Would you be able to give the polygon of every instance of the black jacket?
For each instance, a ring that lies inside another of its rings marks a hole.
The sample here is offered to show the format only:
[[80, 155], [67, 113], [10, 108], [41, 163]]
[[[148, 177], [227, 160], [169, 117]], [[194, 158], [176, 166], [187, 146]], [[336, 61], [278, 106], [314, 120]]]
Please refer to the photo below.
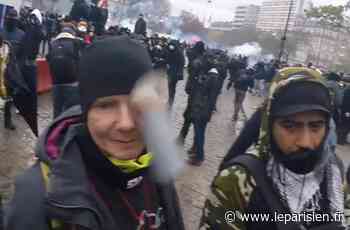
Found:
[[28, 60], [35, 61], [38, 54], [41, 41], [44, 40], [45, 36], [41, 26], [39, 25], [31, 25], [26, 31], [22, 48], [24, 48], [19, 52], [21, 52], [23, 57], [24, 57], [24, 60]]
[[239, 74], [239, 76], [236, 80], [234, 84], [234, 88], [239, 90], [246, 91], [247, 91], [249, 87], [252, 88], [253, 88], [254, 84], [254, 78], [252, 76], [248, 75], [246, 70], [240, 70], [238, 74]]
[[0, 33], [4, 40], [6, 40], [10, 43], [13, 48], [16, 55], [16, 57], [18, 60], [21, 58], [20, 54], [21, 56], [20, 50], [23, 49], [24, 38], [25, 34], [24, 31], [18, 28], [16, 28], [12, 31], [8, 31], [5, 27], [4, 29], [0, 30]]
[[[123, 223], [128, 220], [121, 220], [113, 216], [109, 206], [120, 208], [122, 204], [104, 200], [105, 197], [99, 196], [94, 188], [95, 183], [91, 181], [86, 170], [81, 151], [77, 142], [77, 138], [81, 116], [80, 106], [76, 106], [66, 112], [54, 122], [43, 134], [39, 140], [37, 147], [37, 155], [39, 158], [39, 162], [44, 162], [50, 167], [51, 171], [49, 175], [49, 185], [46, 191], [43, 177], [39, 163], [29, 169], [22, 175], [18, 177], [15, 184], [16, 190], [13, 199], [6, 209], [5, 214], [5, 229], [18, 230], [28, 229], [43, 230], [49, 230], [49, 223], [54, 219], [69, 225], [63, 230], [69, 230], [73, 226], [78, 227], [73, 229], [110, 230], [127, 229]], [[154, 183], [151, 174], [147, 174], [143, 177], [155, 185], [160, 204], [163, 209], [165, 219], [165, 223], [161, 229], [182, 230], [184, 227], [175, 188], [173, 184], [158, 184]], [[116, 191], [115, 196], [116, 200], [121, 199]], [[126, 209], [124, 209], [120, 215], [125, 215]], [[134, 221], [131, 217], [129, 221]]]
[[89, 18], [90, 10], [88, 5], [85, 0], [76, 0], [73, 5], [72, 7], [69, 16], [70, 14], [71, 19], [77, 22], [81, 20], [82, 19], [88, 20]]
[[134, 32], [136, 34], [146, 35], [147, 28], [147, 24], [145, 20], [141, 18], [139, 18], [136, 23], [135, 25]]
[[167, 74], [168, 72], [168, 77], [172, 78], [174, 80], [183, 80], [183, 75], [185, 60], [184, 55], [181, 48], [176, 44], [172, 44], [175, 46], [175, 50], [171, 50], [167, 49], [166, 56], [166, 61], [168, 65]]
[[211, 119], [212, 114], [215, 108], [216, 99], [218, 87], [217, 86], [219, 74], [213, 73], [203, 73], [194, 78], [193, 85], [191, 89], [189, 97], [190, 97], [190, 106], [189, 104], [190, 112], [190, 116], [192, 121], [196, 121], [209, 122]]

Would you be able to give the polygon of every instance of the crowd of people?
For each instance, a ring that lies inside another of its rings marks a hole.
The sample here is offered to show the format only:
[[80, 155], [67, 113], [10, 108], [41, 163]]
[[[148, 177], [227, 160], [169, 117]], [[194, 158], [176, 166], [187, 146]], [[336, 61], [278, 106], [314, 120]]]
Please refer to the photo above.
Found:
[[[335, 153], [336, 144], [345, 144], [350, 128], [350, 87], [342, 73], [323, 73], [313, 66], [291, 65], [274, 60], [249, 65], [247, 56], [230, 56], [227, 51], [208, 47], [202, 40], [192, 45], [177, 40], [147, 33], [147, 23], [141, 13], [133, 32], [129, 29], [117, 26], [104, 29], [108, 12], [96, 1], [93, 6], [87, 5], [84, 0], [77, 0], [73, 5], [70, 15], [64, 18], [51, 13], [43, 14], [37, 9], [22, 9], [19, 16], [14, 8], [7, 12], [4, 29], [0, 33], [0, 96], [5, 100], [4, 119], [6, 129], [15, 129], [11, 116], [11, 108], [14, 104], [37, 136], [37, 74], [36, 59], [40, 53], [40, 44], [44, 44], [42, 54], [48, 62], [52, 79], [53, 121], [38, 138], [36, 150], [37, 162], [16, 179], [14, 197], [3, 207], [4, 229], [9, 230], [38, 229], [50, 230], [97, 229], [101, 230], [124, 229], [185, 229], [177, 193], [173, 178], [165, 181], [157, 181], [157, 169], [153, 163], [158, 156], [148, 149], [145, 134], [145, 115], [161, 111], [167, 112], [173, 110], [178, 82], [187, 79], [184, 90], [188, 96], [183, 125], [175, 141], [183, 145], [192, 123], [194, 130], [193, 146], [188, 150], [188, 164], [200, 167], [205, 160], [205, 136], [207, 127], [214, 113], [218, 111], [217, 102], [219, 95], [227, 90], [234, 90], [232, 120], [233, 126], [242, 118], [245, 124], [220, 166], [203, 209], [199, 229], [237, 229], [241, 230], [272, 229], [346, 230], [350, 225], [348, 188], [344, 165]], [[135, 89], [141, 79], [147, 78], [157, 71], [163, 73], [168, 82], [168, 99], [166, 104], [158, 95], [135, 100]], [[243, 219], [244, 214], [276, 214], [300, 215], [298, 219], [290, 221]], [[249, 117], [243, 106], [247, 93], [263, 98], [264, 103]], [[300, 218], [301, 215], [328, 215], [329, 219]]]

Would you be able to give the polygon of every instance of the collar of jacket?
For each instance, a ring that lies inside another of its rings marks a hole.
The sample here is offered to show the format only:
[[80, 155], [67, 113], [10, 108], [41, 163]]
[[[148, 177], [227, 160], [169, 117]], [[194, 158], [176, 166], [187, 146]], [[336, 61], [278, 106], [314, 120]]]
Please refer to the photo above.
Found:
[[93, 188], [88, 178], [81, 155], [79, 148], [73, 137], [74, 137], [73, 133], [70, 133], [63, 147], [64, 154], [50, 164], [51, 171], [49, 181], [47, 199], [47, 208], [49, 216], [53, 216], [58, 219], [64, 222], [69, 219], [69, 223], [70, 223], [82, 226], [88, 229], [117, 229], [110, 213], [99, 197], [93, 192]]

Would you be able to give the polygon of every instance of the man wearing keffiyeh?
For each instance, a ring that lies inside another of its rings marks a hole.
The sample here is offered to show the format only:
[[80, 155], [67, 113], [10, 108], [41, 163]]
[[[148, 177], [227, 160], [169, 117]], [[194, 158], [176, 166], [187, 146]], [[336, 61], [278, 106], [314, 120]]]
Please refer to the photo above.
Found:
[[[339, 221], [327, 222], [326, 221], [302, 220], [298, 222], [295, 229], [345, 229], [348, 224], [346, 219], [348, 204], [344, 190], [343, 175], [341, 164], [330, 145], [329, 138], [334, 131], [330, 123], [331, 115], [333, 108], [331, 95], [322, 80], [320, 73], [312, 69], [295, 67], [283, 69], [278, 72], [271, 83], [268, 97], [261, 109], [261, 116], [259, 138], [254, 149], [240, 154], [252, 154], [264, 163], [267, 182], [284, 209], [290, 214], [303, 214], [313, 213], [335, 215], [340, 213], [346, 216]], [[251, 172], [247, 168], [237, 164], [223, 166], [212, 183], [211, 191], [205, 203], [200, 229], [231, 229], [240, 230], [279, 229], [277, 222], [245, 221], [238, 217], [233, 221], [225, 221], [225, 213], [232, 211], [249, 214], [261, 214], [272, 213], [268, 203]]]

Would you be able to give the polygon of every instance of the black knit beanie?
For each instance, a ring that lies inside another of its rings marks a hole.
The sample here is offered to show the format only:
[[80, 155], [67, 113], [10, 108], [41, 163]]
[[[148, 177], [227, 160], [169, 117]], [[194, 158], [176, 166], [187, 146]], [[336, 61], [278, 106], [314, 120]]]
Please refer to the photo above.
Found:
[[116, 95], [124, 95], [129, 94], [134, 87], [136, 82], [143, 76], [150, 71], [152, 67], [150, 58], [147, 50], [136, 42], [127, 37], [121, 36], [123, 37], [113, 37], [107, 38], [97, 41], [85, 49], [79, 63], [79, 70], [78, 81], [79, 81], [82, 111], [86, 117], [89, 108], [94, 101], [99, 98]]
[[332, 110], [331, 96], [328, 89], [322, 84], [317, 82], [307, 81], [301, 81], [292, 83], [287, 86], [282, 90], [282, 89], [274, 95], [274, 99], [271, 105], [271, 112], [272, 116], [277, 117], [282, 116], [286, 116], [300, 112], [315, 111], [322, 111], [328, 114], [330, 114]]

